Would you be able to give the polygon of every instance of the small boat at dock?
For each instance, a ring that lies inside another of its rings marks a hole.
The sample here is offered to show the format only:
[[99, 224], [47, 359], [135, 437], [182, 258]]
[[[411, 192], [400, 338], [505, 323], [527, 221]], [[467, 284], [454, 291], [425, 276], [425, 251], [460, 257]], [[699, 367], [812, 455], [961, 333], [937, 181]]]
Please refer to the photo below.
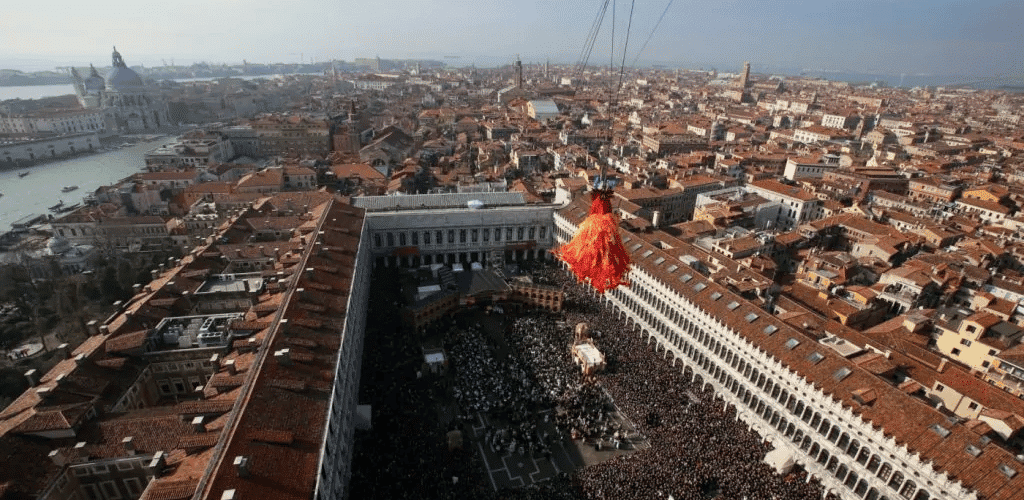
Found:
[[77, 190], [79, 186], [72, 185], [74, 186], [67, 186], [63, 187], [61, 191], [65, 193], [71, 192]]

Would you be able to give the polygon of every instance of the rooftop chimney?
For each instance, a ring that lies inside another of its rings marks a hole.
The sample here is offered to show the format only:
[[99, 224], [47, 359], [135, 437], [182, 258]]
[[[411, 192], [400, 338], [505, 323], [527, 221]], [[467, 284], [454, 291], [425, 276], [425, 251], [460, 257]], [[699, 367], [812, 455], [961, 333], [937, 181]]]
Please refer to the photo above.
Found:
[[235, 361], [236, 360], [232, 359], [231, 360], [227, 360], [224, 362], [224, 366], [227, 370], [230, 375], [235, 375], [237, 374], [237, 370], [235, 365]]
[[157, 451], [149, 463], [148, 468], [152, 469], [155, 476], [160, 476], [166, 463], [166, 454], [162, 451]]
[[132, 285], [133, 293], [135, 294], [139, 294], [142, 290], [142, 285], [138, 283], [136, 283]]
[[68, 463], [68, 459], [67, 454], [64, 450], [60, 449], [53, 449], [48, 455], [51, 461], [58, 467], [62, 467]]
[[97, 335], [99, 332], [99, 320], [91, 320], [86, 324], [87, 328], [88, 335]]
[[245, 478], [249, 477], [250, 473], [250, 458], [246, 456], [239, 455], [234, 457], [233, 464], [236, 468], [238, 477]]
[[76, 366], [81, 366], [85, 363], [86, 359], [86, 354], [82, 353], [75, 356], [74, 361], [75, 359]]
[[132, 456], [136, 454], [136, 449], [134, 443], [134, 439], [132, 436], [128, 436], [123, 438], [121, 442], [124, 450], [127, 455]]
[[282, 365], [289, 366], [293, 363], [290, 357], [290, 349], [287, 348], [275, 351], [274, 356], [277, 361]]
[[285, 319], [282, 319], [279, 323], [279, 330], [282, 334], [286, 334], [288, 333], [289, 321], [286, 317]]
[[940, 373], [944, 372], [948, 359], [944, 357], [940, 360], [937, 370]]
[[191, 423], [193, 431], [197, 433], [202, 433], [206, 432], [206, 429], [203, 416], [197, 416], [192, 419]]
[[35, 387], [39, 382], [39, 377], [37, 369], [30, 369], [24, 373], [24, 375], [30, 388]]
[[229, 489], [224, 491], [223, 490], [220, 500], [236, 500], [239, 498], [236, 494], [236, 489]]
[[98, 333], [102, 335], [105, 335], [109, 333], [109, 326], [107, 325], [100, 325], [98, 329]]
[[70, 351], [71, 353], [70, 347], [68, 343], [63, 343], [58, 345], [56, 349], [62, 359], [70, 359]]

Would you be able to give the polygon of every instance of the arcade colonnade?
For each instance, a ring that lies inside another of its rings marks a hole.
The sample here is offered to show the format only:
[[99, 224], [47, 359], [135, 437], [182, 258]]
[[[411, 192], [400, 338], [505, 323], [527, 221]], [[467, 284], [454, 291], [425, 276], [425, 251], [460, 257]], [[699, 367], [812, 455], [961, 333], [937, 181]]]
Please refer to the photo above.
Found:
[[[735, 407], [737, 417], [775, 446], [788, 452], [795, 462], [820, 480], [826, 491], [838, 494], [841, 498], [875, 500], [926, 500], [946, 498], [976, 500], [978, 495], [922, 461], [908, 449], [854, 414], [839, 401], [817, 389], [812, 382], [781, 363], [762, 348], [739, 335], [734, 328], [715, 317], [690, 299], [696, 290], [706, 289], [708, 280], [695, 271], [682, 276], [679, 283], [666, 283], [645, 269], [646, 261], [634, 254], [634, 265], [629, 275], [630, 285], [614, 289], [602, 296], [656, 351], [680, 366], [680, 374], [712, 388], [725, 404]], [[577, 227], [560, 214], [555, 213], [556, 239], [561, 243], [569, 240]], [[766, 326], [765, 335], [788, 333], [775, 326]], [[626, 248], [638, 253], [640, 245], [630, 243]], [[749, 313], [746, 321], [753, 322], [759, 314]], [[739, 308], [738, 300], [729, 304], [731, 310]]]

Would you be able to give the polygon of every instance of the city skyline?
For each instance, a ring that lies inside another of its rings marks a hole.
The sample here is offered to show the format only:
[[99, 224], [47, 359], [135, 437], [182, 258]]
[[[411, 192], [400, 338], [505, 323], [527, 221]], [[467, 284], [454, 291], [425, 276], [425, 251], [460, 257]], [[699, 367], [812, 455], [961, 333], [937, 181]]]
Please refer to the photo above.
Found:
[[[103, 0], [84, 11], [63, 0], [22, 4], [0, 20], [0, 39], [8, 49], [0, 58], [0, 68], [36, 71], [71, 65], [105, 65], [112, 46], [118, 46], [130, 65], [192, 64], [199, 61], [234, 63], [304, 62], [379, 56], [383, 58], [444, 58], [450, 65], [502, 65], [520, 55], [525, 62], [575, 63], [603, 0], [573, 1], [569, 6], [545, 0], [509, 5], [491, 0], [477, 1], [391, 0], [368, 5], [322, 6], [311, 0], [296, 0], [285, 5], [245, 4], [233, 1], [152, 3], [143, 6], [121, 0]], [[865, 73], [1005, 76], [1018, 74], [1023, 59], [1015, 49], [1024, 43], [1024, 27], [1014, 21], [1024, 16], [1024, 4], [994, 1], [973, 2], [969, 5], [950, 2], [833, 1], [829, 2], [736, 0], [711, 4], [669, 0], [635, 3], [627, 61], [730, 69], [750, 60], [754, 71], [769, 72], [784, 68]], [[630, 2], [611, 2], [589, 62], [595, 64], [619, 63], [629, 17]], [[613, 6], [615, 25], [615, 53], [610, 52]], [[654, 29], [663, 11], [665, 19]]]

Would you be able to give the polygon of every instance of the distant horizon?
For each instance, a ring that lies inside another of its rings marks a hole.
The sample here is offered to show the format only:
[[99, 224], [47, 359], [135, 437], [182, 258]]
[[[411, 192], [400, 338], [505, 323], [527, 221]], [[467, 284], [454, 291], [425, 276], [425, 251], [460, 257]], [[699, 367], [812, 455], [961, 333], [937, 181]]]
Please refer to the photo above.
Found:
[[498, 0], [379, 0], [370, 4], [350, 3], [325, 4], [316, 0], [240, 3], [235, 0], [180, 0], [173, 2], [138, 0], [95, 0], [86, 7], [58, 5], [46, 0], [20, 3], [0, 17], [0, 43], [5, 47], [0, 66], [25, 71], [51, 70], [57, 67], [109, 64], [112, 46], [117, 46], [129, 65], [160, 66], [165, 61], [183, 65], [212, 60], [263, 63], [344, 60], [378, 56], [391, 59], [439, 59], [446, 55], [461, 55], [460, 64], [474, 61], [483, 68], [508, 64], [519, 53], [524, 61], [572, 64], [580, 60], [596, 20], [601, 19], [587, 63], [619, 65], [625, 50], [627, 67], [635, 60], [675, 67], [733, 69], [750, 60], [755, 71], [768, 73], [785, 69], [889, 75], [910, 74], [976, 76], [1020, 75], [1024, 64], [1024, 23], [1024, 1], [976, 0], [968, 3], [952, 0], [792, 0], [771, 3], [757, 0], [610, 2], [606, 0], [527, 0], [511, 3]]
[[[236, 61], [223, 60], [219, 61], [192, 59], [179, 60], [175, 57], [173, 67], [169, 58], [139, 57], [133, 60], [130, 53], [119, 49], [129, 67], [153, 69], [163, 67], [187, 68], [195, 64], [206, 64], [210, 66], [235, 66], [244, 64], [267, 65], [323, 64], [333, 62], [353, 63], [357, 59], [370, 59], [378, 57], [383, 60], [415, 60], [444, 62], [447, 68], [460, 69], [474, 66], [481, 69], [493, 69], [512, 64], [515, 59], [497, 56], [426, 55], [415, 57], [393, 57], [374, 54], [345, 59], [258, 61], [245, 59]], [[761, 64], [750, 60], [752, 73], [769, 75], [779, 73], [794, 76], [793, 72], [803, 72], [817, 74], [833, 74], [923, 77], [953, 77], [1022, 79], [1021, 75], [1009, 75], [994, 73], [890, 72], [879, 69], [831, 68], [825, 67], [789, 66], [773, 64]], [[98, 68], [110, 68], [110, 62], [98, 64], [94, 61], [72, 63], [68, 60], [11, 58], [0, 57], [0, 71], [17, 71], [28, 73], [63, 70], [68, 67], [85, 68], [91, 64]], [[664, 70], [718, 71], [728, 73], [739, 73], [745, 61], [712, 63], [646, 60], [640, 59], [635, 66], [628, 66], [627, 70], [659, 69]], [[546, 62], [558, 66], [574, 66], [576, 62], [568, 62], [564, 60], [535, 60], [522, 57], [523, 65], [542, 65]], [[30, 64], [12, 64], [12, 61], [34, 61]], [[603, 67], [592, 60], [587, 67]]]

